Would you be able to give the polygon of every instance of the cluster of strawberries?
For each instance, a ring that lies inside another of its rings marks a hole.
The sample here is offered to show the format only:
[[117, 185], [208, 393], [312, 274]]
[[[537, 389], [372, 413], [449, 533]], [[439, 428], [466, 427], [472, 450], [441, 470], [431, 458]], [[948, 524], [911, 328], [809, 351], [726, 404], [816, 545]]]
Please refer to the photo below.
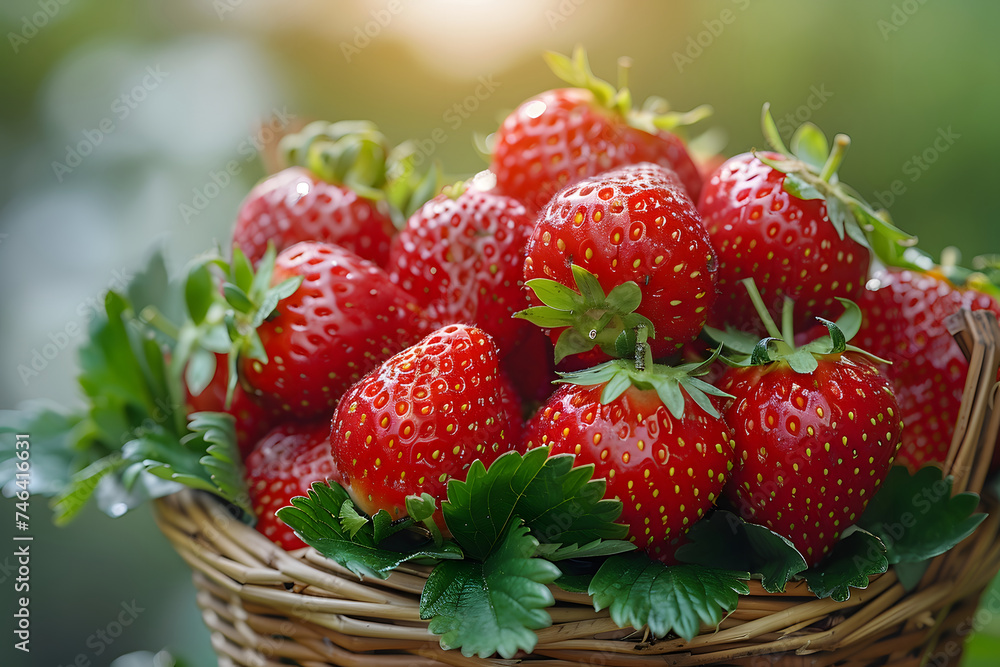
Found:
[[[894, 462], [912, 468], [943, 461], [962, 393], [966, 363], [941, 321], [960, 307], [1000, 311], [994, 295], [950, 282], [940, 268], [884, 267], [874, 258], [899, 257], [910, 239], [838, 181], [836, 173], [848, 142], [839, 135], [831, 146], [815, 126], [800, 127], [787, 150], [765, 109], [765, 133], [774, 150], [694, 159], [681, 138], [682, 125], [702, 115], [672, 113], [660, 99], [633, 110], [628, 92], [593, 77], [581, 51], [571, 58], [549, 55], [550, 66], [573, 87], [549, 90], [520, 104], [495, 133], [490, 171], [403, 209], [385, 168], [385, 141], [369, 123], [312, 124], [285, 142], [294, 165], [256, 185], [239, 212], [232, 243], [256, 265], [274, 244], [273, 285], [292, 277], [302, 282], [257, 329], [264, 353], [238, 359], [239, 383], [226, 408], [227, 364], [221, 357], [212, 384], [188, 400], [191, 411], [225, 410], [235, 415], [260, 531], [289, 550], [303, 544], [273, 513], [318, 480], [338, 481], [364, 512], [404, 516], [407, 495], [426, 493], [441, 501], [449, 479], [461, 479], [475, 458], [488, 464], [504, 452], [545, 445], [594, 466], [610, 497], [621, 499], [631, 541], [668, 563], [687, 530], [718, 502], [790, 539], [811, 564], [820, 561], [863, 510]], [[864, 351], [847, 343], [855, 333]]]

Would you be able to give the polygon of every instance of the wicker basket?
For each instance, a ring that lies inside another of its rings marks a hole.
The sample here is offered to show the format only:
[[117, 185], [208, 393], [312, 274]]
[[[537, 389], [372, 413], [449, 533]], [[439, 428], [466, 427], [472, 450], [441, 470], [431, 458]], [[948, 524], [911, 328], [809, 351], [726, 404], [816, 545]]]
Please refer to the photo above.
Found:
[[[872, 578], [868, 589], [853, 591], [847, 603], [816, 599], [801, 582], [790, 583], [783, 594], [768, 594], [753, 580], [750, 593], [718, 627], [705, 627], [691, 642], [669, 637], [655, 641], [641, 631], [618, 629], [605, 611], [595, 613], [587, 596], [552, 589], [558, 604], [549, 609], [554, 625], [539, 631], [536, 652], [511, 660], [466, 658], [458, 651], [443, 651], [418, 614], [418, 599], [430, 569], [403, 566], [384, 581], [362, 581], [310, 548], [287, 553], [235, 518], [220, 501], [205, 493], [186, 491], [157, 501], [157, 519], [161, 529], [194, 571], [198, 600], [221, 665], [414, 667], [517, 664], [638, 666], [657, 664], [686, 665], [879, 665], [957, 664], [964, 641], [976, 626], [976, 608], [983, 590], [1000, 569], [1000, 513], [995, 501], [983, 499], [990, 514], [971, 537], [933, 562], [917, 589], [907, 593], [892, 570]], [[981, 491], [1000, 424], [1000, 404], [996, 380], [1000, 351], [1000, 328], [990, 314], [961, 312], [948, 323], [970, 361], [970, 372], [946, 470], [954, 477], [954, 491]]]

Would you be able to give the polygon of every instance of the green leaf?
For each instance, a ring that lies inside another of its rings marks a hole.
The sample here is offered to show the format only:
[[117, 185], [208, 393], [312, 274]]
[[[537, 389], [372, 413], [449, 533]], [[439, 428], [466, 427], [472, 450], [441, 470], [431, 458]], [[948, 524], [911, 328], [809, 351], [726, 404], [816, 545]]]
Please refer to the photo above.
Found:
[[814, 355], [807, 349], [801, 348], [785, 356], [784, 359], [796, 373], [805, 374], [810, 374], [818, 368], [818, 361]]
[[313, 484], [306, 497], [292, 498], [292, 506], [279, 509], [276, 513], [279, 518], [294, 530], [304, 541], [326, 557], [338, 563], [360, 577], [365, 576], [384, 579], [399, 565], [415, 559], [462, 559], [462, 552], [456, 545], [447, 542], [439, 546], [422, 542], [409, 551], [398, 551], [381, 547], [385, 539], [411, 525], [412, 521], [408, 518], [393, 527], [387, 513], [381, 511], [370, 521], [358, 522], [360, 516], [347, 494], [339, 485], [318, 482]]
[[830, 196], [825, 202], [828, 218], [836, 230], [840, 239], [844, 239], [846, 229], [858, 226], [852, 214], [845, 203], [838, 196]]
[[703, 331], [708, 336], [716, 343], [720, 343], [724, 346], [726, 350], [746, 355], [751, 355], [759, 341], [759, 337], [748, 332], [741, 331], [727, 324], [725, 331], [708, 326], [704, 327]]
[[296, 276], [287, 279], [272, 288], [265, 293], [258, 306], [251, 323], [254, 328], [259, 327], [274, 311], [281, 300], [290, 296], [295, 292], [304, 280], [304, 276]]
[[907, 592], [914, 590], [919, 584], [927, 570], [931, 562], [930, 560], [916, 562], [904, 562], [896, 563], [893, 567], [899, 581]]
[[571, 288], [556, 281], [543, 278], [536, 278], [526, 281], [525, 286], [532, 290], [537, 298], [545, 305], [557, 310], [568, 311], [575, 309], [581, 302], [580, 295]]
[[746, 571], [760, 575], [763, 588], [771, 593], [784, 592], [786, 583], [793, 577], [808, 568], [804, 558], [789, 540], [765, 527], [750, 523], [730, 512], [716, 510], [707, 517], [693, 525], [687, 534], [688, 542], [677, 549], [676, 558], [684, 562], [727, 570]]
[[241, 313], [246, 314], [253, 312], [255, 308], [253, 303], [245, 291], [232, 283], [227, 282], [223, 284], [223, 293], [227, 302], [232, 308]]
[[642, 294], [641, 288], [633, 281], [628, 281], [618, 285], [607, 295], [606, 301], [609, 307], [619, 313], [632, 313], [638, 308], [641, 302]]
[[494, 552], [481, 562], [467, 560], [441, 563], [432, 572], [424, 586], [420, 601], [420, 618], [430, 620], [429, 630], [441, 636], [440, 645], [447, 650], [460, 648], [463, 655], [487, 658], [496, 653], [508, 660], [519, 651], [532, 652], [537, 642], [537, 636], [533, 631], [551, 625], [551, 619], [545, 609], [555, 603], [548, 586], [562, 574], [557, 566], [543, 559], [532, 557], [539, 543], [530, 535], [526, 526], [511, 524]]
[[82, 456], [75, 446], [86, 445], [88, 450], [101, 448], [91, 446], [81, 427], [85, 427], [84, 416], [81, 412], [72, 412], [45, 401], [26, 403], [17, 410], [0, 410], [0, 493], [9, 498], [24, 487], [18, 485], [17, 452], [18, 434], [30, 435], [30, 481], [28, 489], [32, 495], [53, 496], [58, 494], [69, 485], [74, 469], [74, 463]]
[[448, 500], [441, 504], [445, 521], [454, 538], [472, 559], [485, 560], [513, 524], [523, 521], [537, 539], [542, 543], [584, 544], [596, 539], [619, 539], [627, 533], [625, 526], [614, 523], [621, 511], [621, 502], [603, 499], [606, 487], [604, 480], [591, 480], [594, 469], [592, 465], [573, 467], [574, 457], [568, 454], [549, 456], [550, 448], [540, 446], [525, 453], [509, 452], [497, 458], [487, 470], [479, 460], [472, 463], [465, 481], [452, 479], [448, 484]]
[[663, 637], [671, 631], [689, 641], [697, 635], [702, 624], [717, 626], [725, 615], [737, 607], [739, 594], [749, 594], [749, 589], [743, 580], [749, 579], [749, 573], [704, 567], [699, 565], [685, 565], [667, 566], [641, 553], [612, 556], [601, 567], [590, 584], [589, 591], [597, 611], [609, 607], [612, 620], [621, 627], [641, 628], [646, 625], [655, 637]]
[[970, 535], [987, 516], [983, 513], [976, 513], [980, 497], [974, 493], [963, 493], [951, 496], [953, 478], [945, 477], [938, 466], [925, 466], [911, 476], [904, 466], [894, 466], [856, 525], [879, 537], [885, 543], [889, 563], [917, 563], [934, 557], [947, 551]]
[[83, 508], [94, 493], [101, 479], [121, 468], [125, 463], [121, 455], [117, 453], [113, 453], [94, 462], [73, 476], [68, 486], [54, 499], [53, 504], [54, 515], [53, 520], [56, 525], [65, 525], [75, 517]]
[[[546, 306], [533, 306], [517, 312], [512, 316], [529, 321], [540, 327], [549, 328], [556, 328], [570, 326], [576, 321], [576, 317], [572, 312], [564, 310], [559, 310]], [[594, 345], [591, 341], [590, 346]]]
[[849, 600], [851, 587], [861, 589], [868, 588], [869, 576], [886, 572], [889, 564], [886, 555], [886, 547], [877, 537], [863, 530], [857, 529], [841, 539], [825, 559], [805, 573], [809, 588], [820, 598], [830, 597], [836, 601], [843, 602]]
[[189, 316], [196, 325], [202, 323], [215, 299], [214, 281], [206, 263], [199, 263], [189, 271], [185, 286], [185, 300]]
[[192, 396], [198, 396], [208, 387], [216, 371], [216, 358], [213, 353], [197, 347], [192, 353], [185, 369], [185, 381]]
[[790, 151], [785, 146], [775, 123], [769, 109], [770, 107], [769, 103], [764, 103], [762, 110], [762, 131], [765, 138], [773, 150], [784, 155], [789, 155]]
[[793, 172], [788, 172], [785, 176], [783, 184], [783, 189], [790, 194], [802, 200], [807, 200], [824, 199], [825, 195], [815, 187]]
[[600, 304], [606, 301], [606, 295], [596, 276], [583, 267], [572, 263], [571, 268], [576, 283], [580, 293], [583, 297], [585, 303], [590, 304]]
[[[231, 282], [242, 291], [246, 293], [253, 291], [255, 275], [251, 264], [240, 247], [234, 247], [232, 260], [230, 266], [230, 272]], [[265, 273], [273, 269], [273, 257], [276, 253], [272, 252], [273, 246], [269, 244], [262, 263], [265, 271], [258, 274], [258, 280], [263, 281], [265, 286], [270, 283], [270, 275]], [[272, 259], [268, 263], [269, 254]]]
[[793, 135], [791, 141], [791, 150], [794, 155], [812, 167], [818, 172], [822, 169], [830, 153], [829, 145], [823, 132], [814, 124], [809, 121], [799, 126]]
[[622, 540], [605, 540], [597, 539], [582, 545], [576, 543], [565, 545], [552, 543], [540, 544], [535, 554], [553, 562], [570, 559], [594, 558], [608, 556], [635, 550], [636, 546], [630, 542]]

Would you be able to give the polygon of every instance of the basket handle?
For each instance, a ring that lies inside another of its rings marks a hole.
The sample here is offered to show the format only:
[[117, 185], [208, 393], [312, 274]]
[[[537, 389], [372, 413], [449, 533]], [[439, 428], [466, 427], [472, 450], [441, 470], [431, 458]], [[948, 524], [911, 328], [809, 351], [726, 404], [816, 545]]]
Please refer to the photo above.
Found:
[[969, 491], [981, 492], [987, 475], [1000, 430], [1000, 385], [997, 381], [997, 373], [1000, 366], [1000, 327], [995, 314], [988, 310], [971, 311], [963, 309], [945, 319], [946, 328], [954, 337], [969, 362], [969, 368], [958, 417], [944, 471], [954, 477], [953, 494]]

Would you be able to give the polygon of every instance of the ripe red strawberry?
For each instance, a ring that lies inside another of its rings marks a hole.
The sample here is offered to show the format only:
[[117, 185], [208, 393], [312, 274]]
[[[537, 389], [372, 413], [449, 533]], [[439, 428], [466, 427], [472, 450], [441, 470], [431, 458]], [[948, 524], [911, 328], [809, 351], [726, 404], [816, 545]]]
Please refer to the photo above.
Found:
[[881, 367], [892, 383], [899, 403], [904, 424], [903, 442], [895, 462], [914, 471], [927, 464], [943, 464], [947, 458], [965, 384], [968, 362], [944, 324], [945, 318], [963, 308], [970, 310], [988, 309], [1000, 317], [1000, 302], [989, 294], [976, 290], [957, 287], [938, 270], [925, 271], [892, 268], [876, 272], [858, 301], [865, 317], [859, 336], [860, 345], [892, 363]]
[[522, 204], [513, 199], [463, 185], [430, 200], [415, 213], [393, 241], [388, 268], [392, 280], [413, 296], [437, 326], [458, 322], [474, 324], [492, 335], [503, 356], [529, 325], [511, 317], [527, 305], [521, 289], [525, 245], [531, 233], [533, 221]]
[[329, 450], [330, 423], [326, 420], [313, 421], [291, 421], [276, 426], [261, 439], [246, 458], [246, 479], [251, 503], [258, 518], [256, 529], [287, 551], [306, 546], [289, 527], [275, 516], [276, 511], [291, 504], [291, 498], [306, 495], [312, 483], [335, 478], [335, 466]]
[[233, 244], [242, 249], [253, 265], [263, 257], [269, 241], [280, 251], [301, 241], [320, 241], [340, 245], [384, 267], [388, 257], [390, 241], [394, 231], [389, 209], [380, 188], [385, 185], [387, 145], [385, 139], [372, 123], [348, 121], [333, 124], [317, 121], [305, 127], [300, 133], [287, 136], [282, 140], [287, 168], [269, 177], [254, 187], [241, 205], [233, 233]]
[[343, 392], [363, 375], [390, 356], [420, 339], [427, 329], [426, 320], [413, 298], [392, 282], [382, 269], [338, 246], [315, 242], [302, 242], [281, 252], [277, 257], [272, 278], [272, 285], [295, 276], [303, 276], [303, 282], [293, 294], [279, 303], [276, 315], [261, 324], [257, 331], [268, 359], [267, 364], [250, 357], [241, 358], [241, 375], [254, 398], [272, 410], [304, 417], [330, 415]]
[[[847, 137], [840, 134], [831, 153], [821, 132], [810, 124], [803, 125], [793, 138], [794, 154], [785, 149], [776, 131], [767, 136], [778, 152], [747, 153], [730, 158], [708, 180], [697, 205], [718, 255], [718, 284], [720, 295], [708, 322], [719, 329], [728, 324], [738, 329], [761, 333], [755, 311], [740, 281], [749, 276], [755, 277], [765, 304], [773, 317], [777, 317], [787, 296], [796, 302], [796, 328], [805, 328], [814, 323], [814, 317], [832, 318], [841, 310], [836, 298], [855, 299], [863, 287], [869, 269], [870, 255], [864, 228], [898, 242], [907, 237], [876, 216], [867, 205], [837, 183], [835, 172], [849, 143]], [[770, 117], [765, 108], [765, 129]]]
[[[551, 327], [558, 361], [569, 354], [587, 353], [597, 344], [604, 353], [599, 360], [614, 356], [613, 345], [620, 332], [633, 330], [635, 316], [649, 319], [656, 334], [651, 343], [654, 358], [665, 357], [699, 334], [715, 299], [716, 257], [699, 215], [673, 171], [648, 163], [622, 167], [584, 180], [559, 192], [539, 215], [527, 249], [523, 278], [536, 294], [529, 294], [529, 302], [551, 306], [543, 311], [531, 308], [524, 316], [540, 325]], [[543, 292], [528, 281], [546, 279], [560, 283]], [[597, 285], [580, 284], [579, 268], [596, 276]], [[582, 293], [570, 299], [565, 290], [579, 284]], [[556, 289], [557, 301], [545, 295]], [[623, 291], [628, 282], [635, 283], [628, 291]]]
[[[657, 559], [671, 564], [686, 532], [718, 499], [734, 462], [731, 432], [703, 392], [718, 394], [717, 390], [688, 375], [698, 364], [674, 368], [654, 366], [649, 358], [645, 371], [637, 371], [634, 362], [619, 359], [576, 375], [565, 376], [567, 381], [588, 384], [563, 384], [529, 422], [525, 430], [526, 449], [551, 444], [553, 454], [566, 453], [575, 454], [575, 465], [595, 465], [594, 478], [603, 478], [608, 482], [605, 497], [622, 500], [623, 510], [619, 522], [629, 524], [629, 539]], [[619, 382], [618, 392], [611, 387]]]
[[453, 477], [463, 479], [468, 468], [477, 457], [487, 465], [505, 452], [513, 450], [520, 442], [520, 414], [510, 414], [510, 398], [500, 377], [496, 347], [488, 334], [475, 327], [455, 323], [432, 333], [418, 343], [393, 356], [347, 391], [335, 412], [330, 440], [339, 475], [337, 481], [348, 490], [358, 507], [371, 515], [383, 508], [395, 518], [405, 515], [406, 495], [428, 493], [440, 502], [445, 498], [447, 481]]
[[557, 191], [582, 179], [619, 166], [648, 161], [671, 168], [677, 172], [691, 198], [697, 200], [701, 187], [701, 177], [679, 136], [659, 127], [672, 128], [685, 122], [692, 122], [703, 114], [704, 109], [697, 110], [686, 121], [681, 115], [631, 110], [629, 99], [609, 84], [594, 77], [582, 50], [577, 50], [573, 61], [558, 54], [547, 54], [547, 61], [556, 74], [576, 87], [551, 90], [525, 101], [505, 119], [497, 133], [490, 169], [497, 176], [497, 191], [523, 201], [530, 211], [540, 210]]
[[272, 426], [273, 419], [266, 410], [251, 399], [240, 385], [236, 386], [229, 407], [226, 407], [226, 399], [228, 379], [227, 355], [215, 353], [216, 363], [215, 372], [209, 384], [197, 395], [192, 394], [190, 388], [185, 385], [187, 414], [198, 412], [224, 412], [234, 416], [237, 444], [241, 455], [245, 458], [256, 443]]
[[770, 319], [766, 327], [773, 337], [769, 344], [758, 344], [751, 359], [752, 365], [728, 369], [716, 386], [735, 397], [725, 405], [724, 418], [734, 432], [737, 462], [725, 494], [746, 520], [763, 525], [788, 538], [812, 566], [822, 560], [847, 528], [858, 519], [888, 472], [900, 443], [903, 425], [898, 405], [888, 380], [867, 358], [847, 349], [845, 335], [855, 334], [861, 315], [851, 303], [846, 314], [839, 322], [846, 331], [831, 323], [829, 335], [797, 349], [784, 341]]
[[303, 167], [289, 167], [267, 178], [252, 189], [240, 207], [233, 235], [233, 244], [242, 249], [252, 263], [256, 264], [263, 256], [270, 240], [280, 251], [298, 242], [310, 240], [337, 244], [381, 266], [385, 266], [394, 229], [385, 203], [366, 199], [347, 187], [325, 182]]

